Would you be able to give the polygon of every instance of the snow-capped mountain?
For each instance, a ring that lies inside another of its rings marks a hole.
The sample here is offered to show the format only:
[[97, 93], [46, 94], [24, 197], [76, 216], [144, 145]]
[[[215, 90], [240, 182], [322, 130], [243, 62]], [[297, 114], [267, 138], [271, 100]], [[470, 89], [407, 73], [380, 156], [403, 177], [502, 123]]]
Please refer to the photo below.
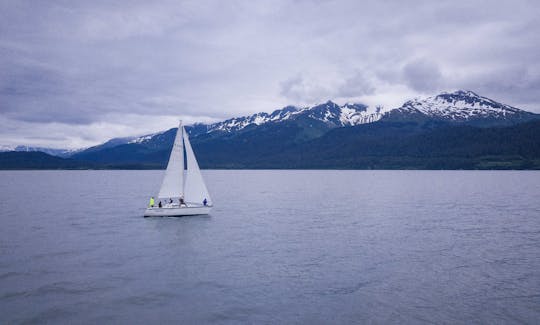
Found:
[[390, 116], [422, 115], [434, 119], [452, 122], [466, 122], [483, 121], [526, 120], [536, 115], [508, 105], [503, 104], [477, 94], [471, 91], [458, 90], [454, 92], [445, 92], [435, 96], [422, 99], [416, 99], [405, 102], [402, 106], [387, 113]]
[[[232, 118], [224, 121], [211, 124], [197, 124], [185, 127], [191, 137], [196, 138], [201, 135], [210, 135], [205, 139], [217, 139], [223, 136], [234, 137], [249, 130], [251, 138], [260, 136], [262, 132], [275, 132], [283, 125], [293, 125], [300, 130], [294, 141], [304, 141], [322, 136], [333, 128], [354, 126], [381, 121], [397, 122], [412, 121], [423, 123], [427, 121], [442, 121], [445, 125], [454, 123], [485, 127], [511, 125], [539, 118], [540, 116], [481, 96], [471, 91], [461, 91], [447, 92], [423, 99], [416, 99], [405, 102], [402, 106], [383, 113], [378, 109], [373, 110], [361, 103], [339, 105], [331, 101], [309, 107], [287, 106], [269, 113], [263, 112], [247, 116]], [[166, 131], [137, 137], [115, 138], [95, 147], [75, 151], [69, 150], [30, 147], [20, 146], [16, 148], [0, 147], [0, 150], [41, 151], [54, 155], [85, 159], [91, 155], [99, 156], [107, 150], [120, 149], [130, 151], [124, 146], [143, 147], [147, 150], [164, 150], [172, 144], [176, 132], [174, 128]], [[272, 131], [263, 131], [268, 128], [257, 128], [264, 125], [270, 126]]]
[[445, 92], [435, 96], [422, 99], [415, 99], [407, 101], [400, 107], [385, 112], [369, 110], [366, 105], [357, 103], [353, 104], [348, 103], [341, 106], [331, 101], [310, 107], [304, 107], [288, 106], [270, 113], [263, 112], [247, 116], [233, 118], [208, 125], [199, 124], [189, 129], [191, 135], [198, 135], [202, 133], [221, 132], [234, 132], [268, 123], [277, 123], [305, 119], [309, 119], [322, 122], [330, 128], [353, 126], [384, 120], [406, 120], [419, 117], [427, 119], [441, 120], [449, 122], [462, 122], [476, 124], [494, 125], [499, 124], [504, 125], [528, 120], [537, 117], [537, 115], [481, 96], [471, 91], [458, 90], [454, 92]]
[[[288, 106], [270, 113], [261, 112], [253, 115], [233, 118], [224, 121], [211, 124], [206, 126], [206, 132], [210, 133], [215, 131], [228, 132], [232, 132], [239, 131], [245, 128], [261, 125], [267, 123], [277, 123], [304, 118], [308, 118], [320, 121], [331, 127], [351, 126], [378, 121], [383, 115], [379, 112], [368, 112], [367, 106], [359, 103], [353, 104], [346, 104], [341, 106], [329, 100], [328, 102], [310, 107], [304, 107]], [[200, 124], [197, 133], [200, 133]]]

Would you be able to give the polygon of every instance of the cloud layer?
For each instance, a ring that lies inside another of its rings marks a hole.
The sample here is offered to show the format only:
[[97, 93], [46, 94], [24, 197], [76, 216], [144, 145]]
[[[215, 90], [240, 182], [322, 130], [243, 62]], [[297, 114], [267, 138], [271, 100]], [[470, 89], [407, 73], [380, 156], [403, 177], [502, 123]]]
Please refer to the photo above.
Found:
[[538, 1], [256, 1], [161, 1], [156, 4], [146, 1], [7, 1], [0, 3], [0, 145], [26, 144], [62, 147], [77, 147], [95, 144], [114, 136], [125, 136], [161, 130], [176, 125], [176, 117], [182, 117], [186, 122], [209, 121], [261, 111], [270, 111], [289, 104], [306, 105], [331, 99], [339, 101], [359, 101], [388, 108], [399, 106], [404, 100], [445, 90], [468, 89], [511, 105], [540, 112], [540, 21], [537, 17], [540, 7]]

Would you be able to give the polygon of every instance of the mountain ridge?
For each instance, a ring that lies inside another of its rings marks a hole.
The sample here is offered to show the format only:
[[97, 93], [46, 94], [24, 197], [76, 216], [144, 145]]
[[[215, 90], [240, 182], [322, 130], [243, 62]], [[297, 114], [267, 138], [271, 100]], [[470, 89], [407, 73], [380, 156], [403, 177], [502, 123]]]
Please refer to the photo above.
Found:
[[[256, 129], [260, 135], [271, 129], [275, 131], [279, 128], [291, 130], [291, 127], [295, 129], [291, 143], [299, 143], [319, 138], [334, 128], [353, 127], [374, 123], [379, 121], [394, 122], [408, 122], [433, 125], [462, 124], [487, 127], [511, 125], [538, 118], [540, 115], [500, 103], [467, 90], [459, 90], [454, 92], [444, 92], [435, 96], [407, 101], [401, 106], [384, 112], [379, 108], [373, 109], [362, 103], [347, 103], [339, 105], [331, 101], [309, 107], [286, 106], [269, 113], [262, 112], [250, 115], [232, 118], [219, 122], [208, 124], [197, 123], [186, 127], [187, 131], [194, 140], [195, 144], [241, 136], [242, 133], [248, 133], [252, 136], [256, 136], [252, 131]], [[120, 159], [122, 155], [114, 151], [128, 153], [130, 147], [141, 155], [163, 150], [171, 145], [176, 128], [137, 137], [114, 138], [102, 144], [89, 148], [73, 151], [62, 157], [73, 157], [77, 159], [89, 159], [95, 161], [104, 161], [99, 155], [104, 153], [113, 155]], [[54, 155], [54, 151], [58, 148], [48, 152]]]
[[[494, 169], [540, 169], [540, 119], [510, 126], [484, 127], [450, 124], [436, 126], [409, 122], [397, 122], [383, 121], [352, 127], [335, 128], [321, 137], [300, 143], [295, 143], [290, 140], [300, 128], [293, 123], [284, 128], [276, 125], [266, 125], [263, 134], [258, 130], [251, 130], [234, 137], [198, 142], [193, 141], [193, 148], [202, 168], [227, 169]], [[170, 148], [146, 152], [154, 156], [153, 160], [144, 153], [137, 156], [129, 156], [135, 145], [144, 152], [144, 145], [135, 144], [106, 149], [126, 160], [87, 162], [76, 159], [66, 159], [52, 156], [39, 152], [0, 152], [0, 169], [164, 169], [167, 162]], [[268, 142], [268, 138], [277, 138], [278, 141]]]
[[[238, 132], [248, 128], [257, 127], [267, 123], [277, 123], [305, 118], [323, 122], [328, 128], [353, 126], [375, 122], [382, 119], [395, 120], [421, 120], [434, 119], [454, 123], [468, 123], [480, 126], [509, 125], [522, 122], [539, 117], [540, 115], [497, 102], [488, 98], [481, 96], [470, 90], [460, 90], [453, 92], [444, 92], [438, 95], [422, 99], [407, 100], [402, 106], [383, 112], [378, 106], [374, 111], [368, 112], [368, 106], [361, 103], [347, 103], [339, 105], [330, 100], [324, 103], [307, 107], [287, 106], [269, 113], [261, 112], [250, 115], [235, 117], [222, 121], [209, 124], [197, 123], [185, 127], [188, 133], [192, 136], [198, 136], [205, 133], [227, 133]], [[155, 135], [161, 135], [169, 130], [132, 138], [130, 142], [142, 143], [147, 142]]]

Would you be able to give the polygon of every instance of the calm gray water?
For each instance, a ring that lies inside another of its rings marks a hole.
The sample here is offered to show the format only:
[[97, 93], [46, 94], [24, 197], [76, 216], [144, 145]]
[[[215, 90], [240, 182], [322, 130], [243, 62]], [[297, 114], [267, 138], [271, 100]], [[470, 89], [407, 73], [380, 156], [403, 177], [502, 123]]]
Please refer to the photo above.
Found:
[[143, 211], [150, 195], [156, 193], [161, 181], [162, 171], [22, 171], [0, 172], [1, 216], [0, 239], [0, 323], [302, 323], [306, 324], [351, 323], [538, 323], [540, 319], [540, 172], [440, 171], [203, 171], [216, 206], [209, 217], [142, 218]]

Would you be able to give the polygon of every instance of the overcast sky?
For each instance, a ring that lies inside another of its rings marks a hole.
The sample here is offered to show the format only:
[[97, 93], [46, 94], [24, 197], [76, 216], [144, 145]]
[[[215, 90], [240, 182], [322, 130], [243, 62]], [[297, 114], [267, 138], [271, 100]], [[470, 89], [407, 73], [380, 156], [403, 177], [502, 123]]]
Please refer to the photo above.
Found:
[[540, 113], [540, 1], [303, 1], [125, 1], [44, 1], [0, 0], [0, 145], [24, 144], [62, 148], [75, 148], [97, 144], [113, 137], [147, 134], [175, 126], [179, 116], [186, 122], [207, 122], [263, 111], [269, 112], [287, 105], [310, 105], [331, 99], [339, 103], [349, 101], [394, 108], [411, 98], [433, 95], [445, 90], [468, 89], [498, 101]]

